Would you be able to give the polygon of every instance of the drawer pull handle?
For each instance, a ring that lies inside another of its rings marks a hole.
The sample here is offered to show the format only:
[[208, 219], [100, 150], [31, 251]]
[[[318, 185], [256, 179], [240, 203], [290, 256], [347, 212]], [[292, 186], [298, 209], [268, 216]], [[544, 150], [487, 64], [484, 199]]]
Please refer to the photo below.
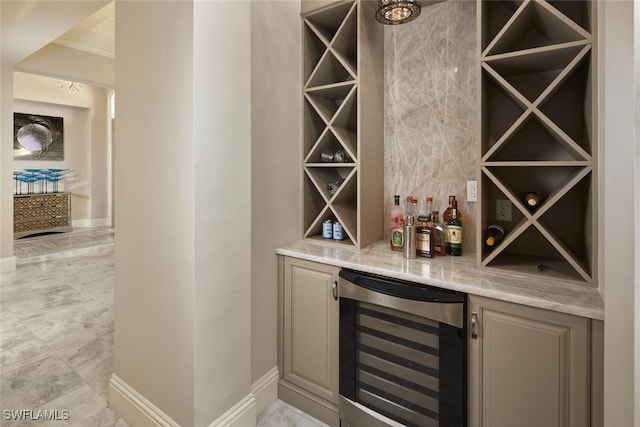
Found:
[[337, 301], [338, 299], [338, 282], [336, 281], [334, 281], [332, 285], [332, 293], [333, 299]]

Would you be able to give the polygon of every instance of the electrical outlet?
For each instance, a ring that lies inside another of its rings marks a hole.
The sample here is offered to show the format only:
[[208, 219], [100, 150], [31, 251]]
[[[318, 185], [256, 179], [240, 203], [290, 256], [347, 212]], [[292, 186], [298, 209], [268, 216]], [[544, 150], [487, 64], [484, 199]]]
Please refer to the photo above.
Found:
[[473, 180], [474, 181], [467, 181], [467, 202], [477, 202], [477, 181]]
[[512, 206], [510, 200], [500, 199], [496, 199], [496, 219], [503, 221], [512, 221]]

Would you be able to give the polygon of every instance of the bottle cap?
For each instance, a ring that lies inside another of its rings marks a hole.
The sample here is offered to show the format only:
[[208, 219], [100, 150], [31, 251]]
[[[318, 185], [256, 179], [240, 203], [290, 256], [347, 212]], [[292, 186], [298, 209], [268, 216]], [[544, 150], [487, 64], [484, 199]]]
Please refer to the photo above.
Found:
[[431, 201], [432, 203], [433, 199], [432, 197], [427, 197], [426, 200], [427, 202]]
[[489, 246], [493, 246], [495, 243], [495, 237], [491, 236], [486, 239], [486, 244]]

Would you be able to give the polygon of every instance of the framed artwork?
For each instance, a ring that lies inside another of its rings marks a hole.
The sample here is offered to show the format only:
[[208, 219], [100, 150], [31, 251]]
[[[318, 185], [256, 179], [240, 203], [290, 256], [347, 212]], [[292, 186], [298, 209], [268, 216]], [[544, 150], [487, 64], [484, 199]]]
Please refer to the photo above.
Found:
[[18, 113], [14, 113], [14, 160], [64, 160], [64, 137], [63, 118], [40, 115]]

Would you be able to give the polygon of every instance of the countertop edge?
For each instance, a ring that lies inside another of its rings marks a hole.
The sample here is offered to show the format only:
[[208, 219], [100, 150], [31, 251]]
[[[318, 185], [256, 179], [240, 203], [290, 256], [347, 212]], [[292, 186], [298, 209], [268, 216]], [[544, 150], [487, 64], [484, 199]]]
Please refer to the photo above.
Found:
[[[526, 287], [510, 286], [504, 283], [498, 284], [492, 289], [472, 282], [482, 280], [506, 281], [511, 277], [515, 280], [523, 281], [522, 277], [518, 275], [511, 276], [506, 272], [494, 273], [489, 273], [476, 267], [477, 272], [465, 265], [470, 280], [459, 279], [455, 280], [440, 279], [406, 271], [396, 271], [377, 265], [376, 260], [380, 256], [368, 255], [368, 248], [362, 249], [333, 247], [311, 242], [298, 241], [291, 244], [276, 248], [276, 254], [284, 256], [306, 260], [390, 277], [467, 293], [470, 294], [578, 316], [600, 321], [604, 321], [604, 305], [601, 294], [597, 288], [576, 285], [558, 284], [558, 290], [563, 292], [549, 292], [550, 287], [538, 289], [545, 296], [533, 295], [532, 289], [536, 289], [539, 284], [530, 279], [531, 283]], [[356, 257], [356, 261], [347, 258]], [[570, 297], [566, 292], [571, 292]]]

